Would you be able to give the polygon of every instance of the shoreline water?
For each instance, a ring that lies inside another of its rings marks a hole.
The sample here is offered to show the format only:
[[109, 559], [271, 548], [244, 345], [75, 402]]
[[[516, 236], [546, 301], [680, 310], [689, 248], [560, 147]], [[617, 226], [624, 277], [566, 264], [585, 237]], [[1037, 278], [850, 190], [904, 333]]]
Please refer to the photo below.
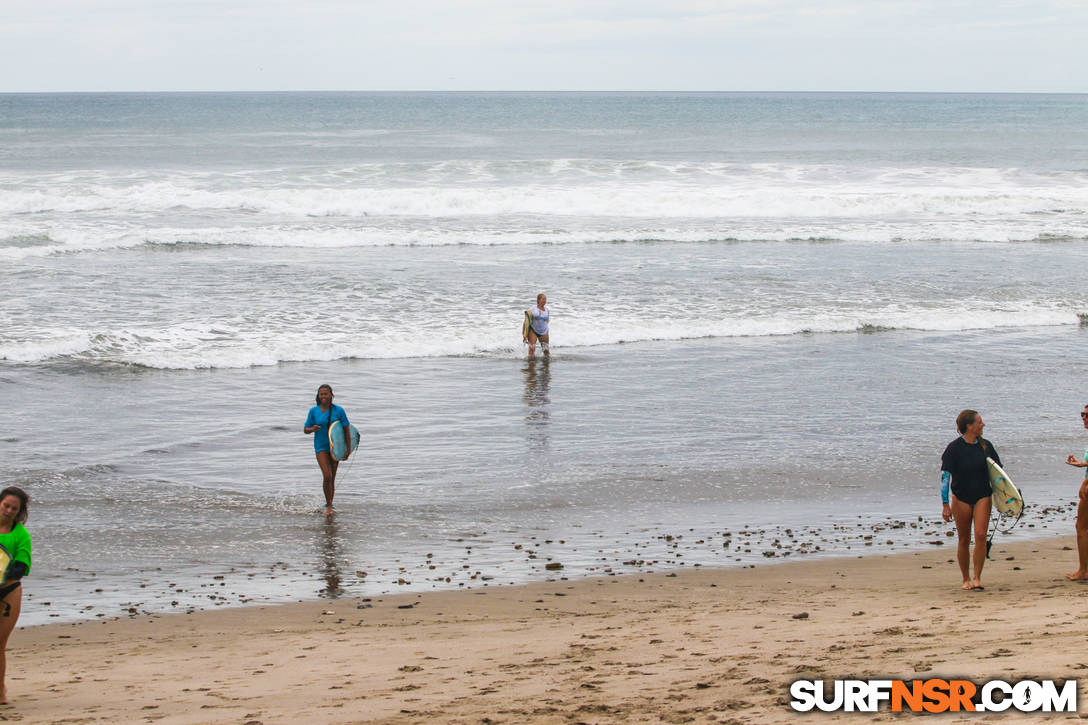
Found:
[[[249, 722], [387, 723], [503, 721], [554, 723], [590, 718], [597, 723], [694, 721], [738, 723], [790, 723], [799, 716], [788, 708], [788, 685], [797, 679], [958, 677], [972, 680], [1075, 679], [1083, 668], [1075, 648], [1058, 644], [1084, 638], [1088, 629], [1071, 604], [1088, 600], [1088, 587], [1062, 578], [1075, 559], [1071, 536], [999, 544], [985, 573], [986, 592], [962, 592], [949, 550], [791, 562], [759, 569], [708, 569], [545, 582], [461, 592], [416, 593], [299, 604], [39, 626], [17, 630], [8, 653], [10, 714], [33, 721], [56, 721], [77, 712], [89, 722], [154, 721], [174, 725], [242, 720]], [[852, 722], [856, 713], [821, 715], [830, 722]], [[869, 716], [877, 721], [900, 716], [886, 711]]]
[[[194, 571], [165, 573], [161, 567], [139, 571], [129, 585], [120, 588], [90, 572], [67, 570], [57, 587], [39, 587], [37, 581], [26, 583], [21, 627], [85, 621], [103, 621], [224, 609], [325, 601], [332, 603], [360, 598], [529, 586], [548, 580], [578, 581], [600, 577], [666, 574], [694, 570], [764, 569], [788, 563], [920, 553], [940, 549], [954, 555], [956, 545], [955, 530], [936, 515], [905, 518], [875, 517], [825, 525], [800, 523], [741, 528], [706, 533], [694, 528], [634, 532], [625, 542], [608, 541], [598, 534], [569, 533], [558, 539], [508, 534], [505, 541], [482, 532], [450, 540], [463, 555], [435, 557], [431, 552], [411, 560], [396, 558], [391, 566], [358, 569], [338, 557], [337, 543], [329, 541], [317, 571], [307, 571], [284, 560], [268, 566], [223, 565]], [[1073, 501], [1063, 506], [1029, 507], [1029, 522], [995, 534], [995, 548], [1064, 536], [1060, 529], [1071, 528], [1077, 505]], [[64, 608], [61, 600], [82, 589], [84, 606]], [[325, 522], [319, 525], [328, 532], [335, 523]]]
[[[46, 366], [7, 366], [13, 404], [57, 421], [55, 434], [73, 443], [51, 470], [20, 439], [7, 444], [10, 481], [31, 490], [36, 559], [23, 616], [27, 623], [317, 598], [531, 582], [553, 561], [572, 577], [636, 569], [757, 565], [778, 559], [854, 552], [882, 552], [952, 543], [950, 526], [938, 522], [936, 460], [952, 426], [932, 413], [940, 401], [963, 395], [985, 412], [995, 444], [1030, 506], [1013, 539], [1053, 530], [1076, 497], [1065, 456], [1080, 445], [1079, 431], [1054, 418], [1075, 391], [1076, 368], [1065, 365], [1086, 331], [1038, 329], [971, 333], [889, 332], [871, 335], [647, 343], [589, 350], [560, 349], [551, 363], [485, 358], [337, 362], [217, 371], [105, 371], [71, 380]], [[301, 434], [302, 414], [287, 391], [306, 369], [304, 383], [333, 381], [367, 448], [341, 476], [334, 521], [324, 521], [310, 439]], [[211, 429], [220, 399], [244, 388], [247, 418], [232, 430]], [[98, 411], [126, 408], [133, 385], [157, 405], [105, 423]], [[777, 383], [798, 360], [805, 364], [807, 397]], [[896, 409], [896, 421], [862, 425], [866, 409]], [[236, 475], [238, 445], [249, 448], [247, 476]], [[990, 364], [952, 358], [965, 345]], [[363, 396], [337, 381], [362, 380]], [[760, 376], [732, 377], [757, 365], [766, 371]], [[781, 426], [791, 441], [784, 447], [773, 432]], [[139, 441], [134, 451], [116, 447], [116, 441]]]

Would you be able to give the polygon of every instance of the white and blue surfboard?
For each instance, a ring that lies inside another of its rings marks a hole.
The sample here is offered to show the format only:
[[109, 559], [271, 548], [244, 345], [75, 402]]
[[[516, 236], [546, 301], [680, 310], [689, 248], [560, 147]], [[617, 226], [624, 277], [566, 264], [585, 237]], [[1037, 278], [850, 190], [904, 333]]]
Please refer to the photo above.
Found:
[[[342, 422], [338, 420], [333, 422], [329, 429], [329, 438], [332, 458], [337, 461], [342, 460], [348, 456], [349, 452], [343, 431]], [[357, 448], [360, 441], [360, 434], [354, 425], [349, 425], [350, 451], [352, 454]]]

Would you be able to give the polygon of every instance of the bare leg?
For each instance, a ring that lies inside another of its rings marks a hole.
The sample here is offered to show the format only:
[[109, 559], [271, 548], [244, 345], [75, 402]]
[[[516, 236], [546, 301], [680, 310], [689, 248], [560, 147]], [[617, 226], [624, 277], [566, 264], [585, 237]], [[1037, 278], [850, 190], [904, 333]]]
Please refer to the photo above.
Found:
[[9, 637], [15, 627], [21, 611], [22, 586], [19, 586], [7, 595], [0, 603], [0, 626], [0, 704], [7, 704], [6, 683], [6, 648]]
[[1074, 572], [1065, 575], [1068, 579], [1077, 581], [1082, 580], [1088, 580], [1088, 483], [1082, 483], [1079, 495], [1079, 501], [1075, 526], [1077, 537], [1078, 563], [1078, 569]]
[[958, 536], [957, 559], [963, 581], [963, 589], [971, 589], [973, 585], [971, 580], [969, 567], [970, 561], [970, 544], [973, 508], [953, 495], [951, 499], [951, 508], [955, 522]]
[[537, 343], [538, 337], [530, 327], [527, 338], [528, 340], [528, 358], [533, 359], [535, 355], [535, 348]]
[[335, 492], [335, 479], [338, 467], [338, 462], [334, 460], [329, 452], [325, 451], [320, 451], [316, 453], [317, 460], [322, 472], [323, 478], [323, 488], [326, 504], [326, 508], [325, 512], [326, 516], [331, 516], [333, 512], [333, 500]]
[[974, 550], [973, 554], [974, 576], [972, 584], [974, 588], [981, 588], [981, 576], [987, 553], [987, 530], [989, 526], [992, 507], [992, 499], [989, 495], [975, 503], [973, 509], [974, 531]]
[[550, 357], [550, 345], [549, 334], [546, 334], [539, 337], [541, 343], [541, 347], [545, 357]]

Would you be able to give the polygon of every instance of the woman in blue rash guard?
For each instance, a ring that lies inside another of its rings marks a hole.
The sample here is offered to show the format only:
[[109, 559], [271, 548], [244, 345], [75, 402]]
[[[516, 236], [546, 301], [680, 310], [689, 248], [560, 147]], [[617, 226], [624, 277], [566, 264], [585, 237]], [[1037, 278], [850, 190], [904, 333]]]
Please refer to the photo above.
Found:
[[[964, 590], [982, 591], [981, 576], [987, 553], [986, 539], [992, 508], [992, 493], [986, 460], [988, 456], [1001, 465], [1000, 457], [990, 442], [982, 438], [984, 424], [978, 412], [970, 409], [961, 412], [956, 419], [957, 428], [961, 435], [949, 444], [942, 455], [941, 477], [942, 516], [945, 522], [955, 519], [958, 536], [957, 560], [962, 574]], [[972, 558], [970, 547], [972, 536], [972, 525], [974, 530], [974, 549]], [[974, 576], [970, 576], [970, 564], [973, 564]], [[949, 500], [949, 488], [952, 495]]]
[[335, 479], [339, 463], [332, 458], [329, 436], [329, 429], [334, 421], [340, 420], [344, 432], [348, 454], [344, 456], [344, 461], [349, 457], [351, 449], [350, 440], [350, 425], [344, 409], [332, 403], [333, 395], [332, 387], [324, 383], [318, 389], [315, 399], [316, 405], [310, 409], [304, 428], [304, 434], [314, 434], [314, 450], [323, 478], [323, 490], [326, 503], [325, 516], [331, 516], [333, 512], [333, 501], [335, 490]]

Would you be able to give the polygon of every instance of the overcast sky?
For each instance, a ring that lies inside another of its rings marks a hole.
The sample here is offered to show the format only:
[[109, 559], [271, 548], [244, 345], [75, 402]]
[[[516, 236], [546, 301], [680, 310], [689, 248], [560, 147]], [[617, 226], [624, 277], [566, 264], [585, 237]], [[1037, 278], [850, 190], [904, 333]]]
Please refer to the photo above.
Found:
[[972, 91], [1088, 92], [1088, 2], [1081, 0], [609, 0], [259, 0], [2, 0], [0, 16], [0, 91], [277, 90], [485, 90]]

